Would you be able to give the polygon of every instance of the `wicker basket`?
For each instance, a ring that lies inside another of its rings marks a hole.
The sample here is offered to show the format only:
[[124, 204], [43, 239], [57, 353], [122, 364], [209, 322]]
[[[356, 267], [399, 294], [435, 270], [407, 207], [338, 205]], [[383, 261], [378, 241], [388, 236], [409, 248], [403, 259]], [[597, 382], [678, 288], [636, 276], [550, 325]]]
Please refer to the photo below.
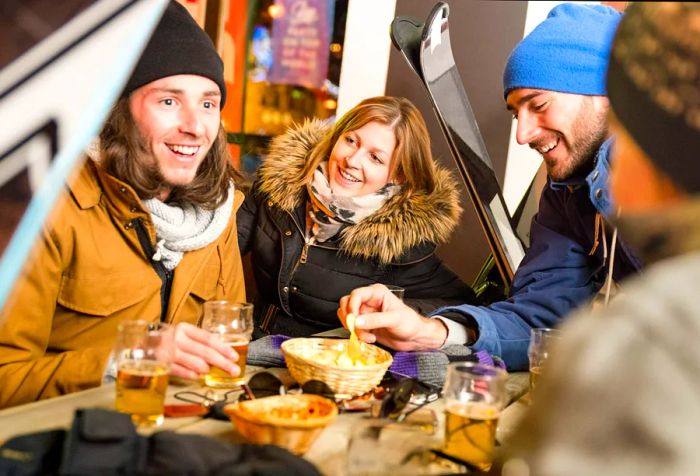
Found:
[[337, 407], [334, 402], [320, 396], [307, 394], [295, 395], [290, 394], [263, 398], [226, 405], [224, 410], [239, 433], [249, 441], [258, 444], [272, 444], [283, 447], [296, 454], [300, 455], [306, 452], [325, 427], [335, 419], [338, 413]]
[[287, 366], [292, 376], [300, 385], [309, 380], [319, 380], [325, 382], [333, 391], [337, 398], [348, 398], [363, 394], [375, 388], [380, 382], [393, 360], [391, 355], [384, 350], [371, 344], [361, 343], [362, 353], [374, 360], [374, 364], [357, 368], [343, 368], [318, 362], [312, 359], [314, 354], [325, 350], [340, 351], [347, 346], [347, 340], [315, 338], [294, 338], [282, 343], [281, 349], [284, 354]]

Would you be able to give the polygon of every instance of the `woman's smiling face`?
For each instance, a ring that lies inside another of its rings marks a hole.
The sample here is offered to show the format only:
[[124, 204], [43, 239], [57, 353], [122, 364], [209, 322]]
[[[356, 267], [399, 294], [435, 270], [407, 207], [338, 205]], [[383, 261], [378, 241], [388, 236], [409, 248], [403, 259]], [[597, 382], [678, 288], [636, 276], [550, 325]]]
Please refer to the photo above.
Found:
[[380, 122], [372, 121], [357, 129], [345, 133], [338, 139], [331, 152], [329, 160], [329, 181], [333, 193], [338, 196], [353, 197], [371, 194], [379, 190], [389, 182], [393, 155], [396, 145], [396, 138], [392, 128]]

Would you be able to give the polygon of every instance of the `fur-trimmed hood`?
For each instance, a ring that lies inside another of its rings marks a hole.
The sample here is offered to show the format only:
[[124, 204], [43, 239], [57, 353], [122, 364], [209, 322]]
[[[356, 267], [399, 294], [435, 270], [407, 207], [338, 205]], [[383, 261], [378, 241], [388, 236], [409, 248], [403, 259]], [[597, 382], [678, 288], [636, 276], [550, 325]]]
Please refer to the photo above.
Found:
[[[437, 167], [435, 188], [430, 195], [422, 192], [409, 194], [404, 189], [392, 197], [378, 211], [356, 224], [343, 228], [339, 242], [341, 250], [353, 258], [376, 259], [385, 264], [395, 261], [412, 248], [427, 243], [440, 244], [447, 241], [458, 222], [461, 211], [457, 185], [448, 170]], [[318, 120], [308, 121], [273, 139], [267, 157], [259, 169], [259, 191], [280, 208], [291, 213], [307, 199], [307, 188], [301, 173], [312, 149], [323, 137], [329, 128]]]

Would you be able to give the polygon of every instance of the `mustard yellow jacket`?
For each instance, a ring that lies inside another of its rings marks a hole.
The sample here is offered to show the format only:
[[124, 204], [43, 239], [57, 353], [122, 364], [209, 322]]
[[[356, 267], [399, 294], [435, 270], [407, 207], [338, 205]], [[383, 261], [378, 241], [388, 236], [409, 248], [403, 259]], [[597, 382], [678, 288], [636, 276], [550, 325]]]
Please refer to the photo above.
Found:
[[[133, 189], [101, 170], [93, 161], [88, 159], [65, 193], [36, 247], [31, 259], [2, 311], [5, 322], [0, 330], [0, 408], [51, 397], [100, 385], [102, 374], [113, 345], [117, 324], [124, 320], [140, 318], [158, 322], [161, 312], [161, 281], [140, 244], [134, 223], [140, 219], [155, 246], [155, 230], [149, 215]], [[186, 253], [174, 272], [166, 321], [172, 323], [183, 322], [198, 323], [202, 302], [213, 299], [245, 300], [242, 266], [238, 247], [235, 216], [244, 196], [237, 190], [229, 223], [218, 239], [204, 248]]]

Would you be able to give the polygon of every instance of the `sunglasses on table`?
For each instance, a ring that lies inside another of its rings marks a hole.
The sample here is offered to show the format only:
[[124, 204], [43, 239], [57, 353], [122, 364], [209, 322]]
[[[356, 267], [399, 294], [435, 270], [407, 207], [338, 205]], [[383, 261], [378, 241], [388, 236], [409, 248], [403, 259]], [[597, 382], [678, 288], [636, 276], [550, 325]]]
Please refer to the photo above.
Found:
[[372, 416], [393, 419], [401, 422], [417, 411], [440, 398], [441, 394], [440, 388], [417, 379], [391, 371], [387, 373], [378, 387], [379, 392], [375, 391], [375, 396], [381, 401], [380, 405], [375, 405], [372, 410]]
[[285, 386], [281, 380], [270, 372], [260, 372], [253, 375], [247, 383], [243, 383], [238, 387], [223, 393], [212, 391], [201, 393], [194, 391], [183, 391], [175, 393], [174, 398], [192, 405], [185, 408], [181, 405], [166, 405], [166, 416], [198, 416], [211, 417], [223, 420], [229, 420], [223, 410], [224, 406], [231, 403], [284, 394], [293, 392], [297, 393], [316, 394], [334, 401], [334, 393], [326, 383], [316, 380], [309, 380], [302, 385]]
[[350, 399], [338, 400], [333, 391], [326, 383], [318, 380], [310, 380], [301, 385], [286, 385], [276, 376], [269, 372], [259, 372], [250, 377], [247, 383], [241, 384], [240, 388], [236, 388], [223, 393], [208, 391], [203, 394], [193, 391], [182, 391], [175, 394], [175, 398], [202, 407], [201, 415], [228, 420], [223, 411], [223, 406], [230, 403], [290, 393], [301, 393], [318, 395], [337, 402], [339, 411], [370, 411], [374, 417], [389, 418], [402, 421], [412, 414], [440, 397], [441, 393], [439, 388], [413, 378], [389, 371], [377, 388], [367, 394]]
[[253, 375], [246, 384], [240, 384], [243, 391], [239, 398], [239, 402], [256, 398], [262, 398], [270, 396], [281, 395], [289, 393], [297, 393], [318, 395], [331, 400], [335, 401], [335, 395], [332, 389], [324, 382], [317, 380], [310, 380], [299, 386], [298, 385], [286, 386], [278, 377], [271, 373], [267, 372], [260, 372]]

